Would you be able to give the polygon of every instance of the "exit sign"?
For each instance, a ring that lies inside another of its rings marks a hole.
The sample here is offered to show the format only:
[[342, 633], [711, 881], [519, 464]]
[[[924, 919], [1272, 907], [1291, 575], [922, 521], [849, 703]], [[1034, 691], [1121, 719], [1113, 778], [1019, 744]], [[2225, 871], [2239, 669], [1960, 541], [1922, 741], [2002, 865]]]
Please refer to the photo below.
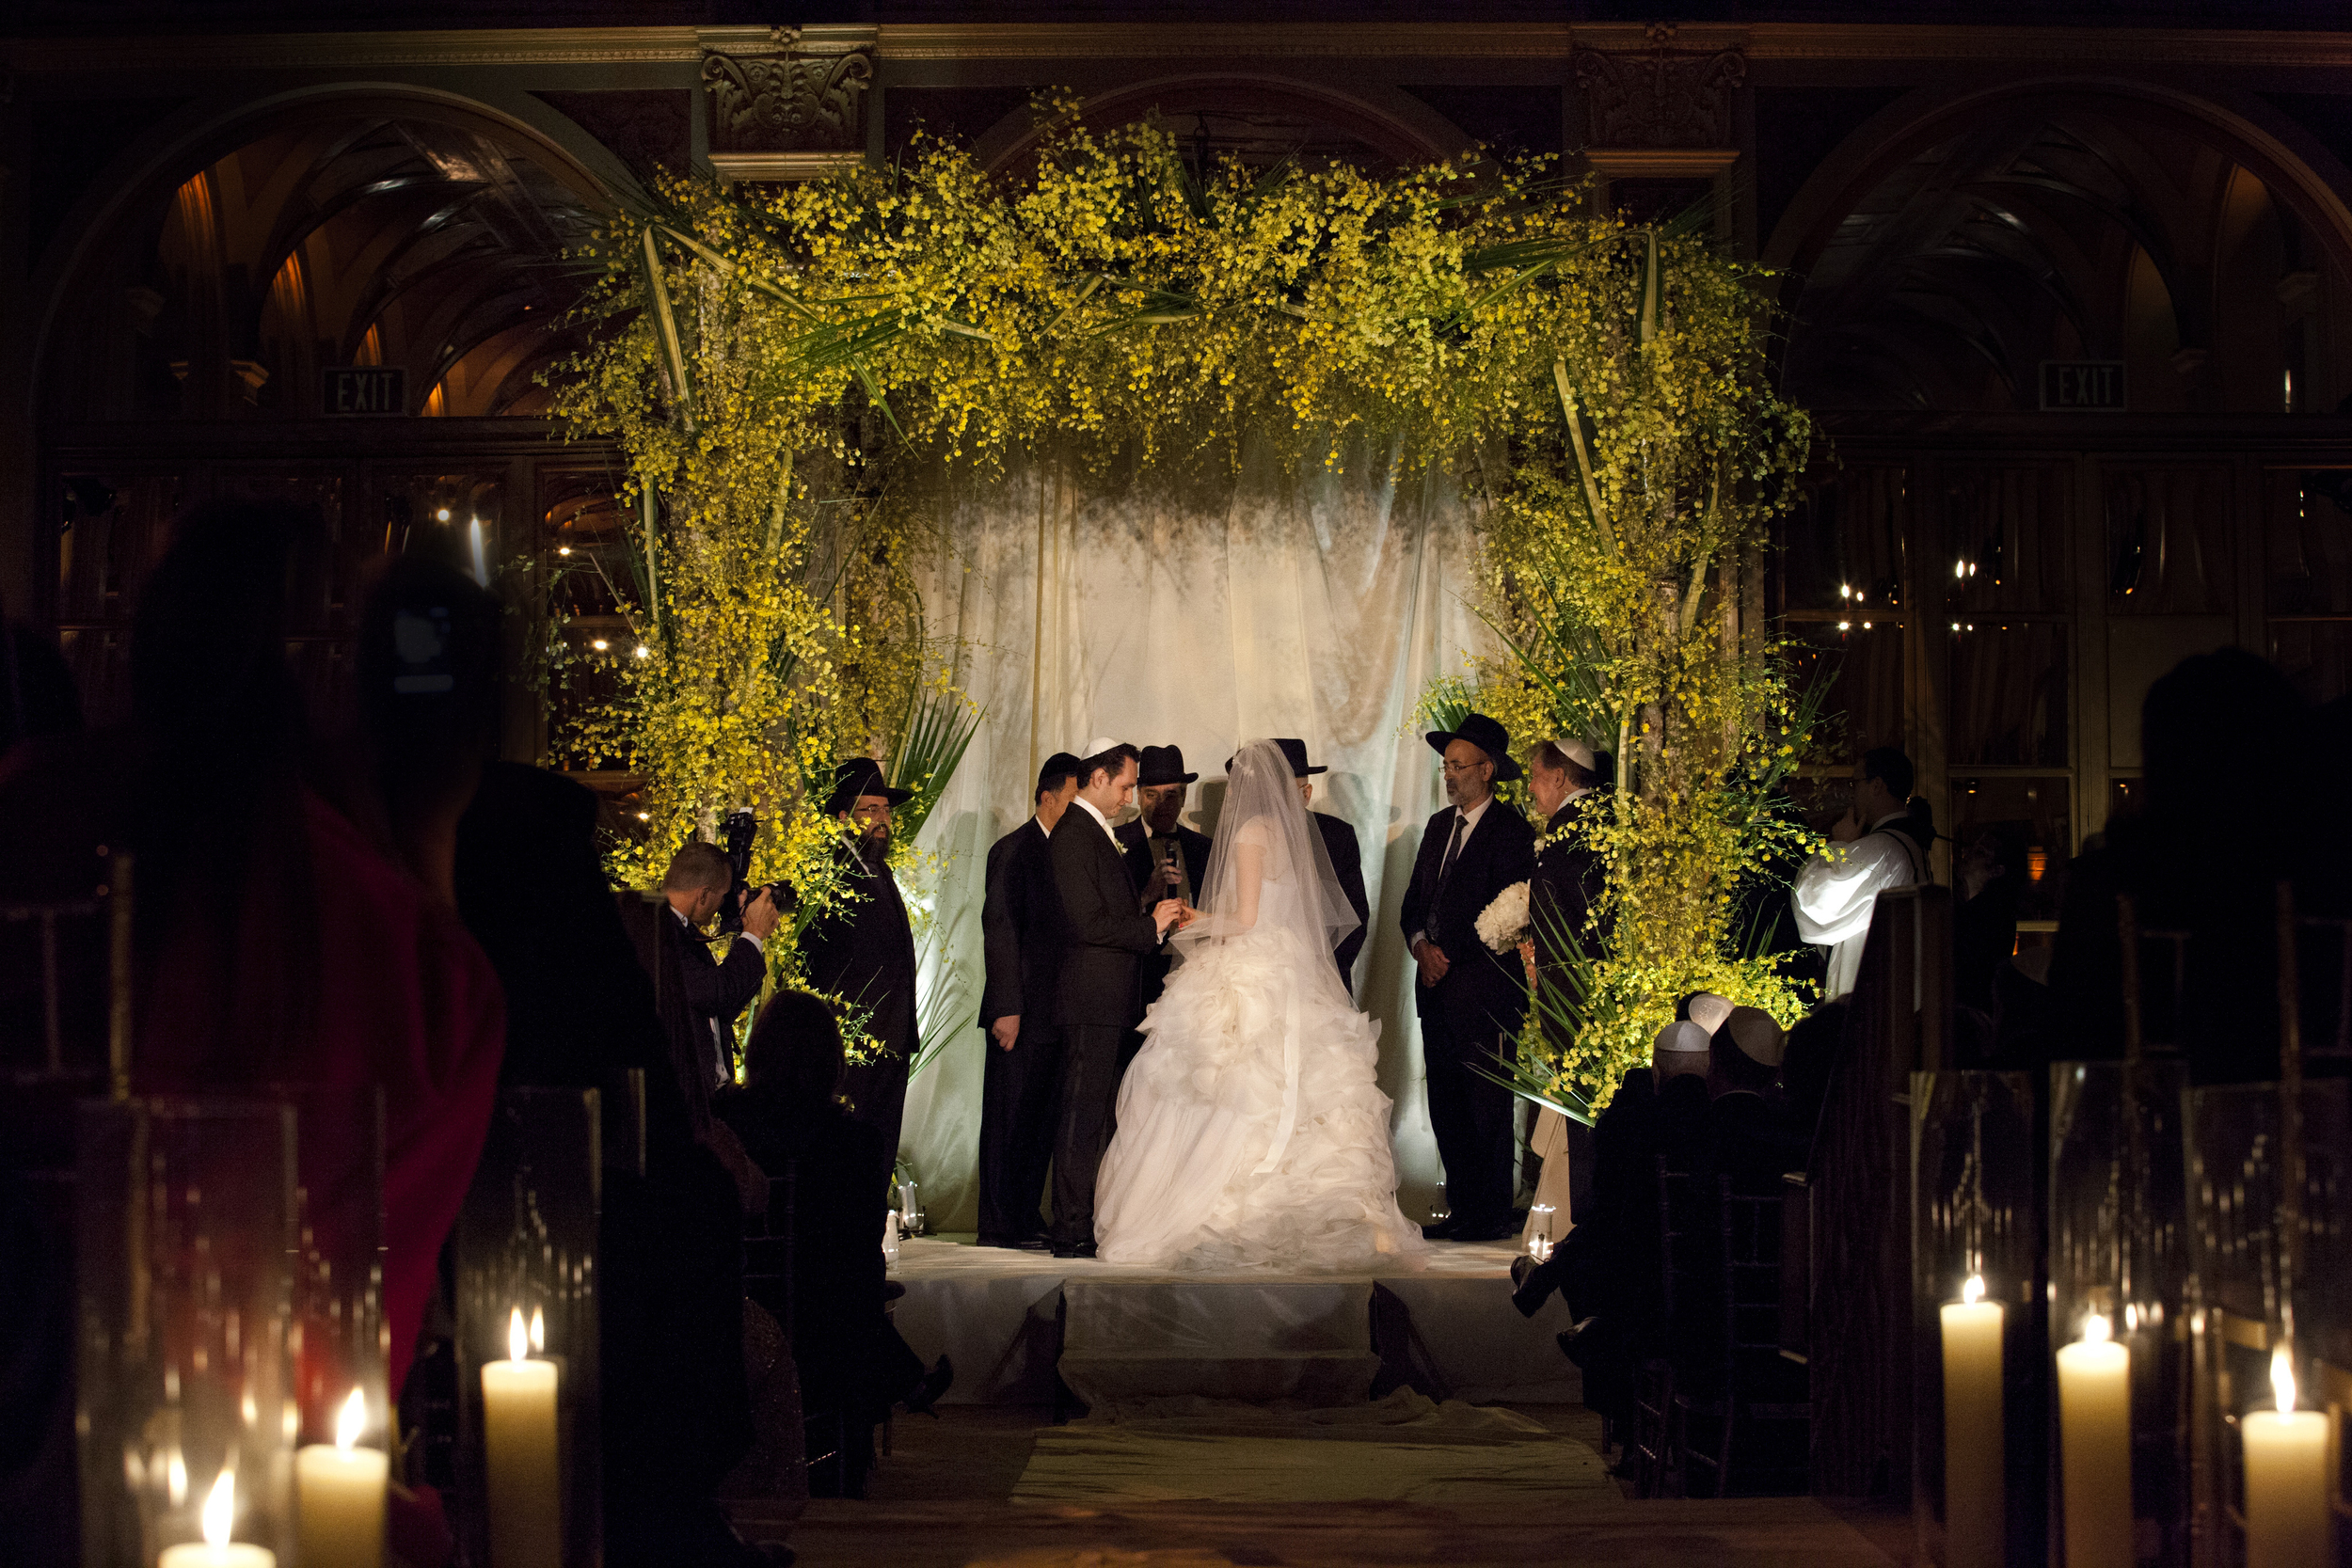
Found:
[[323, 413], [326, 416], [403, 416], [406, 414], [405, 372], [403, 367], [329, 367], [323, 372], [322, 392]]
[[2123, 412], [2126, 408], [2125, 363], [2120, 361], [2042, 361], [2040, 368], [2040, 406], [2042, 411], [2097, 412]]

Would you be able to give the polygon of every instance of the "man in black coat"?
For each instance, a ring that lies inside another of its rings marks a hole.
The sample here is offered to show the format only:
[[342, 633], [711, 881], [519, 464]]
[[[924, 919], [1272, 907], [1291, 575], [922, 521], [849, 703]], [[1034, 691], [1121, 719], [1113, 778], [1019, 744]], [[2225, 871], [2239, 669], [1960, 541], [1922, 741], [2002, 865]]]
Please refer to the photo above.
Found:
[[1583, 741], [1544, 740], [1531, 751], [1529, 760], [1530, 792], [1545, 821], [1534, 857], [1530, 903], [1531, 932], [1539, 975], [1549, 975], [1577, 957], [1597, 959], [1605, 934], [1594, 927], [1593, 913], [1603, 893], [1604, 872], [1600, 855], [1581, 832], [1581, 816], [1596, 803], [1605, 776], [1601, 760]]
[[1313, 812], [1313, 776], [1328, 771], [1325, 766], [1310, 766], [1304, 739], [1282, 737], [1273, 741], [1290, 763], [1311, 820], [1320, 834], [1339, 885], [1359, 923], [1333, 950], [1343, 986], [1352, 992], [1354, 966], [1366, 939], [1370, 912], [1362, 872], [1360, 849], [1353, 826], [1337, 816]]
[[1502, 1239], [1513, 1230], [1513, 1095], [1478, 1069], [1495, 1070], [1497, 1047], [1511, 1048], [1527, 1008], [1523, 968], [1517, 954], [1495, 955], [1475, 932], [1476, 919], [1504, 888], [1532, 877], [1534, 831], [1516, 809], [1493, 799], [1493, 785], [1520, 774], [1508, 753], [1508, 733], [1493, 719], [1473, 712], [1456, 732], [1431, 732], [1425, 738], [1444, 758], [1444, 784], [1451, 805], [1429, 818], [1402, 909], [1402, 927], [1419, 968], [1415, 1005], [1422, 1025], [1425, 1081], [1432, 1127], [1447, 1174], [1451, 1216], [1425, 1230], [1434, 1239], [1474, 1241]]
[[[1187, 906], [1198, 905], [1214, 842], [1178, 820], [1187, 802], [1188, 788], [1200, 776], [1185, 769], [1179, 746], [1141, 748], [1136, 790], [1137, 818], [1116, 828], [1116, 835], [1137, 888], [1137, 908], [1148, 910], [1163, 899], [1175, 899]], [[1173, 960], [1164, 948], [1144, 956], [1140, 970], [1139, 1014], [1160, 997]], [[1141, 1046], [1141, 1036], [1132, 1030], [1121, 1047], [1121, 1071]]]
[[1054, 1254], [1062, 1258], [1094, 1256], [1094, 1180], [1112, 1131], [1122, 1038], [1140, 1018], [1140, 965], [1161, 943], [1184, 909], [1177, 898], [1161, 898], [1148, 911], [1138, 911], [1136, 883], [1109, 822], [1134, 795], [1138, 754], [1132, 745], [1103, 738], [1091, 744], [1080, 766], [1081, 784], [1073, 807], [1048, 844], [1068, 937], [1059, 980], [1064, 1042], [1062, 1101], [1054, 1158]]
[[863, 757], [840, 764], [826, 809], [851, 833], [835, 849], [844, 895], [805, 928], [800, 942], [805, 977], [813, 988], [867, 1013], [866, 1033], [882, 1047], [880, 1058], [849, 1066], [841, 1085], [854, 1119], [881, 1130], [895, 1162], [899, 1141], [909, 1074], [918, 1044], [916, 959], [909, 915], [887, 863], [894, 808], [911, 798], [911, 791], [887, 786], [878, 763]]
[[780, 917], [771, 895], [764, 891], [743, 910], [743, 927], [731, 943], [724, 962], [713, 958], [701, 932], [730, 894], [733, 872], [723, 850], [707, 843], [689, 842], [675, 854], [665, 875], [661, 891], [687, 939], [678, 949], [686, 1005], [701, 1037], [695, 1042], [704, 1058], [699, 1066], [707, 1089], [732, 1081], [732, 1036], [736, 1018], [761, 989], [767, 969], [763, 944]]
[[987, 970], [978, 1023], [984, 1037], [984, 1085], [978, 1157], [980, 1245], [1038, 1248], [1046, 1244], [1039, 1205], [1053, 1150], [1063, 1054], [1058, 987], [1065, 936], [1048, 845], [1076, 794], [1078, 758], [1057, 752], [1042, 766], [1034, 789], [1035, 816], [996, 842], [989, 850], [983, 919]]

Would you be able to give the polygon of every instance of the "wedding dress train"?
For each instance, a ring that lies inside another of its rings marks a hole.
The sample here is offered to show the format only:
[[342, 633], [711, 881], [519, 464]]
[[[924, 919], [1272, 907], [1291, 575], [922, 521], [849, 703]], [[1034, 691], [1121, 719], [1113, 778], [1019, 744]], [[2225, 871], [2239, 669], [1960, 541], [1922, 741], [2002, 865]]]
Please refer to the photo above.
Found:
[[1224, 820], [1207, 878], [1202, 918], [1182, 935], [1184, 957], [1140, 1026], [1146, 1039], [1119, 1090], [1116, 1133], [1097, 1176], [1097, 1255], [1109, 1261], [1184, 1270], [1420, 1268], [1428, 1247], [1396, 1205], [1389, 1101], [1375, 1084], [1378, 1024], [1355, 1009], [1331, 960], [1332, 936], [1355, 926], [1293, 784], [1288, 762], [1274, 746], [1255, 742], [1235, 758]]

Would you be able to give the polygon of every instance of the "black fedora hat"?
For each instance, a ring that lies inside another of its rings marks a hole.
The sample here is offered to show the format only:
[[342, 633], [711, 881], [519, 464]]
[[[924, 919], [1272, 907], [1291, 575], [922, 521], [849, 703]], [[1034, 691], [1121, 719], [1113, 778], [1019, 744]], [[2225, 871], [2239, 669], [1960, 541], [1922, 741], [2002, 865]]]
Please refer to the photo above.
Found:
[[1144, 746], [1140, 752], [1137, 786], [1158, 786], [1197, 782], [1199, 773], [1185, 771], [1182, 750], [1176, 745]]
[[[1328, 772], [1325, 766], [1309, 766], [1307, 749], [1304, 741], [1298, 738], [1278, 737], [1269, 742], [1279, 749], [1289, 763], [1294, 776], [1301, 778]], [[1235, 759], [1229, 758], [1226, 770], [1231, 773]]]
[[859, 799], [867, 796], [877, 796], [884, 799], [894, 807], [913, 799], [913, 791], [888, 786], [880, 765], [871, 758], [858, 757], [837, 764], [833, 790], [824, 808], [829, 815], [836, 815], [852, 809]]
[[1441, 754], [1453, 740], [1462, 739], [1477, 747], [1494, 763], [1496, 783], [1516, 780], [1521, 776], [1521, 768], [1509, 756], [1509, 734], [1498, 721], [1474, 711], [1465, 718], [1456, 731], [1429, 731], [1426, 739], [1431, 748]]

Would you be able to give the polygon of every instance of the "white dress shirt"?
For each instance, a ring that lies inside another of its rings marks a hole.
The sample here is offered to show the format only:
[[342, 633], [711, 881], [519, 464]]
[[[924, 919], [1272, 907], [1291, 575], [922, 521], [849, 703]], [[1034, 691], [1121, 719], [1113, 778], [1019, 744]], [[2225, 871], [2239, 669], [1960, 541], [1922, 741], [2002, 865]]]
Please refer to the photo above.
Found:
[[[1456, 859], [1466, 850], [1483, 816], [1495, 798], [1490, 794], [1473, 807], [1454, 807], [1454, 814], [1461, 819], [1462, 825], [1459, 843], [1450, 845]], [[1408, 940], [1408, 955], [1427, 937], [1425, 931], [1416, 931]], [[1450, 824], [1446, 831], [1450, 842], [1453, 835], [1453, 829]], [[1441, 853], [1440, 867], [1442, 873], [1444, 862]]]
[[1115, 849], [1122, 849], [1119, 843], [1116, 832], [1109, 821], [1100, 810], [1080, 795], [1073, 800], [1073, 805], [1084, 809], [1110, 840]]
[[1828, 945], [1832, 950], [1822, 993], [1824, 1002], [1851, 992], [1856, 981], [1877, 895], [1883, 890], [1912, 886], [1919, 878], [1913, 846], [1886, 827], [1908, 814], [1896, 811], [1877, 820], [1863, 836], [1848, 844], [1833, 844], [1808, 860], [1791, 886], [1790, 897], [1801, 936], [1808, 942]]

